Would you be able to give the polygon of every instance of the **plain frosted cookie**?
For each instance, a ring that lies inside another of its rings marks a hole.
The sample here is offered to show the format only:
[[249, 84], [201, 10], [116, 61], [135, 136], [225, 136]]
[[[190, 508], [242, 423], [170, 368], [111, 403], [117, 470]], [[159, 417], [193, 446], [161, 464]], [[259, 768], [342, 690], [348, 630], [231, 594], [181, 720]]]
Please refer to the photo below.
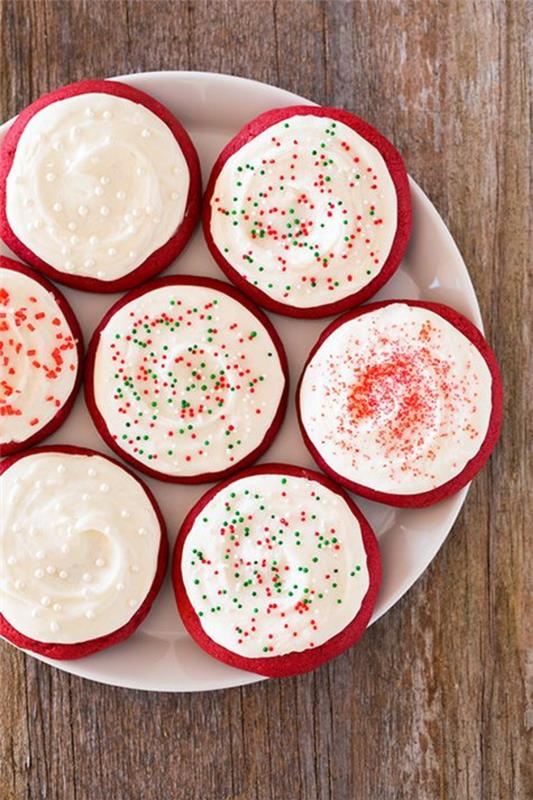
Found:
[[80, 658], [126, 640], [147, 616], [164, 578], [168, 547], [164, 522], [153, 495], [142, 482], [114, 460], [90, 450], [68, 446], [39, 448], [7, 459], [0, 465], [2, 504], [0, 591], [1, 604], [0, 635], [19, 647], [56, 659]]
[[100, 292], [121, 291], [142, 283], [169, 265], [187, 244], [198, 219], [201, 200], [201, 179], [197, 153], [185, 129], [166, 107], [139, 89], [114, 81], [81, 81], [45, 95], [21, 112], [6, 134], [0, 150], [0, 236], [18, 256], [53, 279], [76, 288]]

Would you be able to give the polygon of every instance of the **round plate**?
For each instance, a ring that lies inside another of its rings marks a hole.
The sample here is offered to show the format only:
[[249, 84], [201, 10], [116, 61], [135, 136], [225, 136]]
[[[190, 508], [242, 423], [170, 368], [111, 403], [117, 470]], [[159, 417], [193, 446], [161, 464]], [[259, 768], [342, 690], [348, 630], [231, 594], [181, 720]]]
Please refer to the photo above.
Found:
[[[155, 691], [191, 691], [221, 689], [259, 681], [263, 678], [226, 666], [203, 653], [184, 631], [177, 613], [171, 583], [168, 577], [149, 616], [129, 641], [79, 661], [56, 661], [34, 656], [68, 672], [112, 685]], [[201, 72], [151, 72], [117, 78], [147, 92], [169, 107], [188, 130], [200, 154], [204, 183], [221, 148], [248, 120], [270, 108], [312, 102], [276, 87], [241, 78]], [[463, 313], [481, 328], [480, 310], [466, 267], [446, 226], [422, 190], [410, 179], [413, 207], [413, 231], [408, 251], [397, 274], [373, 299], [398, 298], [420, 298], [446, 303]], [[468, 486], [450, 499], [427, 509], [395, 509], [354, 497], [379, 537], [383, 566], [383, 581], [372, 622], [387, 612], [424, 572], [447, 536], [467, 495]], [[291, 388], [288, 411], [280, 433], [262, 461], [284, 461], [303, 466], [315, 466], [299, 435], [294, 405], [294, 389], [309, 350], [330, 320], [299, 320], [270, 314], [287, 350], [291, 375]], [[147, 479], [165, 516], [172, 541], [189, 509], [206, 490], [207, 486], [178, 486]], [[46, 442], [84, 446], [110, 453], [92, 425], [81, 394], [65, 424]], [[87, 341], [99, 320], [119, 295], [99, 295], [62, 288], [78, 317]], [[200, 226], [188, 247], [164, 274], [184, 273], [224, 278], [205, 247]], [[12, 255], [7, 248], [0, 243], [0, 253]], [[8, 122], [0, 130], [0, 136], [7, 132]]]

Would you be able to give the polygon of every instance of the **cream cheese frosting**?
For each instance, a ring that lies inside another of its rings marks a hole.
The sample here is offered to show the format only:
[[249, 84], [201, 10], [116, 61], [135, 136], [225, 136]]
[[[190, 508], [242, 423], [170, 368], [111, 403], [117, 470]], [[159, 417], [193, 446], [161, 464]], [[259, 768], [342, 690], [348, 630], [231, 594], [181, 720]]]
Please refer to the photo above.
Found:
[[111, 633], [126, 624], [141, 606], [151, 587], [156, 571], [161, 531], [155, 511], [143, 488], [128, 472], [103, 457], [49, 452], [38, 452], [15, 461], [1, 476], [2, 513], [0, 541], [0, 610], [8, 622], [21, 633], [38, 641], [71, 644], [87, 641]]
[[6, 186], [6, 212], [9, 225], [21, 242], [39, 257], [59, 271], [106, 281], [116, 280], [130, 273], [173, 236], [184, 217], [190, 180], [188, 167], [181, 148], [167, 125], [154, 113], [144, 106], [124, 98], [102, 93], [86, 93], [50, 103], [31, 118], [20, 136]]
[[30, 277], [18, 271], [1, 268], [0, 276], [0, 443], [22, 442], [39, 431], [55, 417], [69, 397], [75, 384], [78, 367], [78, 354], [76, 340], [52, 292]]
[[348, 480], [379, 491], [401, 494], [422, 493], [436, 488], [460, 473], [479, 449], [487, 433], [491, 411], [491, 374], [479, 350], [452, 324], [434, 311], [401, 303], [394, 303], [349, 320], [334, 330], [313, 355], [303, 375], [300, 392], [301, 421], [312, 443], [329, 467]]
[[278, 302], [301, 308], [309, 308], [338, 301], [360, 290], [377, 276], [388, 257], [397, 230], [397, 194], [385, 161], [376, 147], [342, 122], [310, 114], [292, 116], [267, 128], [245, 144], [226, 161], [217, 177], [211, 200], [211, 235], [221, 254], [243, 278]]
[[237, 300], [222, 291], [202, 286], [176, 284], [162, 287], [147, 292], [118, 309], [101, 331], [95, 357], [93, 378], [95, 403], [117, 445], [146, 466], [172, 476], [191, 476], [224, 470], [237, 463], [261, 444], [276, 415], [285, 384], [280, 358], [268, 331], [256, 316]]
[[237, 479], [219, 491], [197, 515], [185, 541], [180, 565], [187, 594], [206, 634], [216, 643], [241, 656], [252, 658], [277, 656], [319, 647], [345, 628], [357, 615], [369, 586], [367, 560], [359, 523], [344, 498], [316, 481], [307, 478], [281, 474], [260, 474]]

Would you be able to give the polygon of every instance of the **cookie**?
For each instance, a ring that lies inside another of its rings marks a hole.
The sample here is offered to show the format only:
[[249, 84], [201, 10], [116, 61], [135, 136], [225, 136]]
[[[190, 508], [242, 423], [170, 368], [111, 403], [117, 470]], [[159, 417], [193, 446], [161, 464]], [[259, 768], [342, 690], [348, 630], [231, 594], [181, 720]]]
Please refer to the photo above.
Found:
[[251, 121], [226, 145], [214, 165], [205, 194], [203, 220], [205, 238], [211, 253], [228, 278], [258, 303], [273, 311], [291, 316], [315, 318], [345, 311], [373, 296], [396, 271], [407, 247], [411, 226], [411, 201], [407, 175], [400, 155], [390, 142], [364, 120], [344, 110], [311, 106], [296, 106], [268, 111]]
[[359, 639], [369, 622], [381, 579], [379, 548], [370, 526], [352, 500], [326, 477], [309, 469], [282, 464], [268, 464], [245, 471], [208, 491], [187, 515], [177, 539], [173, 560], [173, 578], [178, 608], [186, 629], [204, 650], [224, 663], [266, 676], [279, 677], [306, 672], [339, 655]]
[[169, 265], [187, 244], [199, 217], [201, 198], [201, 179], [197, 153], [186, 131], [166, 107], [140, 90], [115, 81], [90, 80], [72, 84], [39, 98], [21, 113], [7, 132], [0, 150], [0, 236], [15, 254], [53, 279], [78, 289], [100, 292], [124, 291], [145, 281]]
[[6, 460], [0, 467], [0, 483], [3, 500], [3, 520], [0, 580], [1, 609], [0, 635], [19, 647], [56, 659], [81, 658], [127, 639], [145, 618], [161, 586], [166, 566], [168, 547], [164, 522], [153, 495], [141, 481], [112, 459], [91, 450], [64, 446], [37, 448]]
[[266, 450], [281, 425], [287, 403], [288, 371], [283, 346], [271, 322], [244, 297], [228, 284], [205, 278], [172, 276], [155, 281], [125, 296], [110, 309], [96, 330], [89, 348], [85, 386], [88, 408], [102, 437], [120, 456], [150, 476], [169, 481], [193, 483], [215, 480], [251, 463]]
[[0, 255], [0, 455], [7, 455], [37, 443], [55, 431], [62, 423], [70, 411], [80, 386], [83, 351], [82, 334], [72, 309], [57, 288], [23, 265]]
[[305, 443], [319, 466], [346, 487], [365, 497], [395, 506], [427, 507], [453, 494], [468, 483], [486, 462], [498, 438], [502, 415], [502, 385], [495, 356], [479, 330], [462, 315], [445, 305], [423, 301], [392, 300], [366, 306], [335, 320], [322, 334], [310, 354], [297, 391], [298, 416]]

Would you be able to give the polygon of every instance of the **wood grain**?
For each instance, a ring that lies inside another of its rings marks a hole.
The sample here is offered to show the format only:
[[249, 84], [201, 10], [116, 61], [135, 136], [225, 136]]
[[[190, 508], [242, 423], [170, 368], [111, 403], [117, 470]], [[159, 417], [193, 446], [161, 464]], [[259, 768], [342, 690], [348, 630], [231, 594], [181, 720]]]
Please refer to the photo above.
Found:
[[0, 649], [0, 797], [4, 800], [161, 800], [435, 800], [521, 800], [533, 796], [532, 774], [527, 770], [528, 738], [533, 722], [531, 699], [531, 638], [526, 637], [526, 601], [531, 595], [532, 464], [531, 261], [531, 93], [533, 4], [529, 2], [434, 2], [265, 0], [169, 2], [165, 0], [1, 0], [0, 115], [5, 120], [43, 92], [77, 79], [153, 69], [194, 69], [226, 72], [271, 82], [321, 102], [353, 109], [383, 130], [404, 153], [409, 169], [444, 217], [469, 266], [489, 336], [502, 365], [506, 392], [505, 425], [501, 442], [486, 470], [476, 479], [461, 517], [438, 557], [406, 597], [369, 632], [362, 645], [311, 675], [221, 692], [197, 695], [145, 694], [98, 685], [54, 670], [3, 644]]

